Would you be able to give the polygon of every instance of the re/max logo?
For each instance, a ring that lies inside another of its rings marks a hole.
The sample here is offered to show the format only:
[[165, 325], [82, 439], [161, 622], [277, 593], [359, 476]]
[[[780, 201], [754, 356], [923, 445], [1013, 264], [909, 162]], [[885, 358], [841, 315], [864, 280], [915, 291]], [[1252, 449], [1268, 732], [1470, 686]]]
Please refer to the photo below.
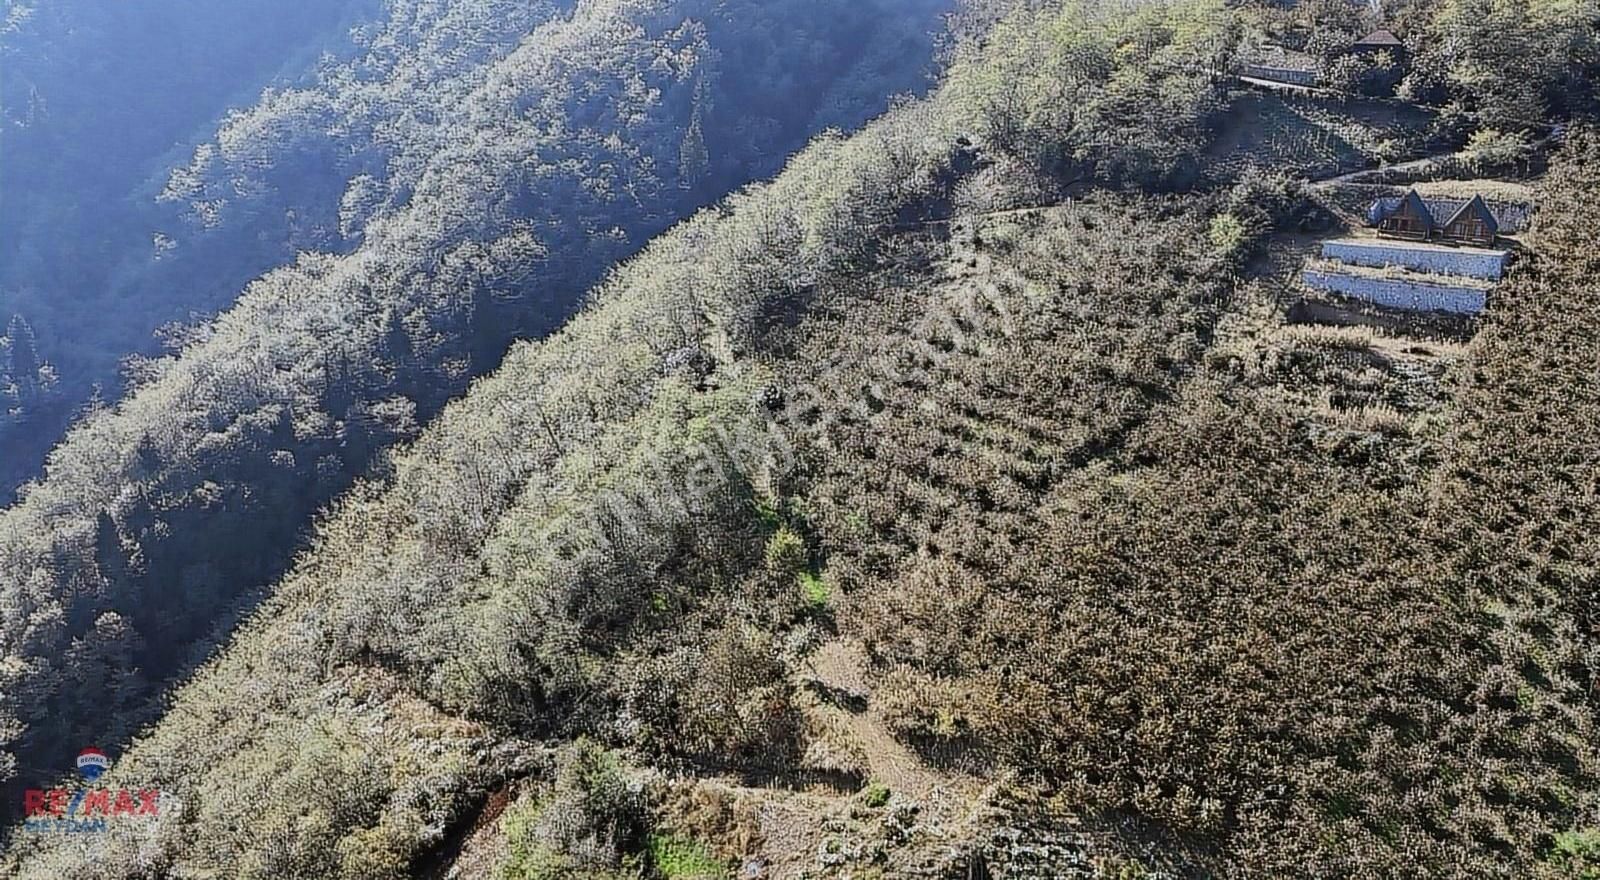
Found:
[[24, 792], [24, 810], [26, 818], [70, 818], [79, 819], [96, 817], [159, 816], [160, 793], [158, 789], [135, 790], [87, 789], [73, 790], [57, 788], [49, 790], [32, 789]]
[[[161, 794], [160, 789], [127, 789], [93, 788], [71, 789], [59, 787], [52, 789], [30, 789], [24, 792], [25, 831], [41, 833], [64, 833], [103, 832], [108, 830], [110, 820], [131, 817], [159, 817]], [[76, 769], [86, 782], [92, 785], [110, 770], [111, 762], [105, 752], [92, 746], [81, 750], [75, 761]]]

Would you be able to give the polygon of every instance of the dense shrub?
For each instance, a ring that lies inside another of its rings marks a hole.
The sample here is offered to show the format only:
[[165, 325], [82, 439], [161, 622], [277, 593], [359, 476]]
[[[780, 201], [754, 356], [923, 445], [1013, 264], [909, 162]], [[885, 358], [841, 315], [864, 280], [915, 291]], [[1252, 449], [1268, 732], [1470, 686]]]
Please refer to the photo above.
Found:
[[504, 874], [507, 880], [539, 880], [582, 876], [609, 877], [625, 868], [629, 853], [638, 849], [643, 838], [645, 817], [639, 788], [625, 777], [616, 757], [588, 740], [579, 740], [559, 758], [552, 786], [508, 819], [507, 835], [513, 857]]
[[1593, 115], [1596, 111], [1596, 76], [1600, 71], [1600, 11], [1591, 4], [1575, 4], [1537, 0], [1443, 0], [1434, 9], [1420, 70], [1440, 72], [1451, 92], [1474, 113], [1479, 127], [1507, 133], [1539, 128], [1552, 118]]
[[1093, 178], [1142, 186], [1171, 184], [1193, 172], [1192, 162], [1221, 103], [1217, 87], [1238, 36], [1235, 21], [1219, 2], [1144, 5], [1125, 17], [1076, 3], [1052, 4], [1036, 12], [1021, 12], [1002, 21], [967, 60], [957, 62], [950, 75], [950, 90], [968, 108], [987, 143], [1005, 152], [1023, 154], [1028, 164], [1066, 180]]

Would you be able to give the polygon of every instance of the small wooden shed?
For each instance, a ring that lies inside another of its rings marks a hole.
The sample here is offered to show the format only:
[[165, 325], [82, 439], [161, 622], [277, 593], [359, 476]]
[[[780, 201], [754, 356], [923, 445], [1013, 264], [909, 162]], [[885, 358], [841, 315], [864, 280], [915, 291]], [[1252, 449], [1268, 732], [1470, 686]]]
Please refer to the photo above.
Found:
[[1404, 43], [1392, 32], [1386, 29], [1376, 29], [1353, 44], [1350, 51], [1357, 54], [1375, 53], [1385, 51], [1390, 52], [1398, 60], [1405, 54], [1406, 48]]
[[1441, 234], [1445, 240], [1485, 247], [1491, 247], [1495, 242], [1498, 232], [1498, 222], [1480, 194], [1476, 195], [1444, 222]]
[[1379, 234], [1394, 237], [1427, 240], [1432, 237], [1438, 226], [1421, 196], [1414, 189], [1407, 192], [1398, 206], [1379, 221], [1378, 228]]

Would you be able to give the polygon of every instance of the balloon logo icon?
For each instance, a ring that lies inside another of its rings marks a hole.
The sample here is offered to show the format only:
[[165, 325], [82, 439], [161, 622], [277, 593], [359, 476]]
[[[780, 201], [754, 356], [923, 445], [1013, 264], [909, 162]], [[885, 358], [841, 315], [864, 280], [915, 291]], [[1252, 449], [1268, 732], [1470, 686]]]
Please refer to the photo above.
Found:
[[76, 765], [79, 772], [88, 782], [94, 782], [110, 768], [110, 761], [103, 752], [92, 747], [83, 750], [77, 758]]

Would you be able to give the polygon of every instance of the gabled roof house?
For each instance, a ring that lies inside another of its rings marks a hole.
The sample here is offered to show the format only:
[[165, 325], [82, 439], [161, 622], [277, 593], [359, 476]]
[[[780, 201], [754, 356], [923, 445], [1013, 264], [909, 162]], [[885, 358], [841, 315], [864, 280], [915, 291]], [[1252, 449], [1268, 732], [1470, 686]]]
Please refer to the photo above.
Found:
[[1426, 240], [1432, 237], [1438, 226], [1427, 206], [1416, 190], [1412, 188], [1401, 200], [1399, 205], [1380, 219], [1378, 225], [1379, 234], [1385, 235]]
[[1498, 222], [1480, 194], [1476, 195], [1444, 222], [1441, 228], [1442, 234], [1446, 239], [1488, 247], [1493, 245], [1499, 230]]
[[1369, 52], [1388, 51], [1398, 53], [1404, 52], [1406, 46], [1394, 33], [1386, 29], [1376, 29], [1352, 45], [1351, 52]]
[[[1457, 245], [1465, 244], [1488, 248], [1493, 247], [1501, 230], [1501, 224], [1494, 211], [1479, 194], [1464, 202], [1445, 199], [1431, 201], [1424, 198], [1413, 188], [1399, 199], [1381, 199], [1373, 204], [1368, 220], [1374, 223], [1380, 236], [1428, 241], [1438, 239], [1442, 244]], [[1450, 212], [1442, 222], [1438, 218], [1445, 210]]]

